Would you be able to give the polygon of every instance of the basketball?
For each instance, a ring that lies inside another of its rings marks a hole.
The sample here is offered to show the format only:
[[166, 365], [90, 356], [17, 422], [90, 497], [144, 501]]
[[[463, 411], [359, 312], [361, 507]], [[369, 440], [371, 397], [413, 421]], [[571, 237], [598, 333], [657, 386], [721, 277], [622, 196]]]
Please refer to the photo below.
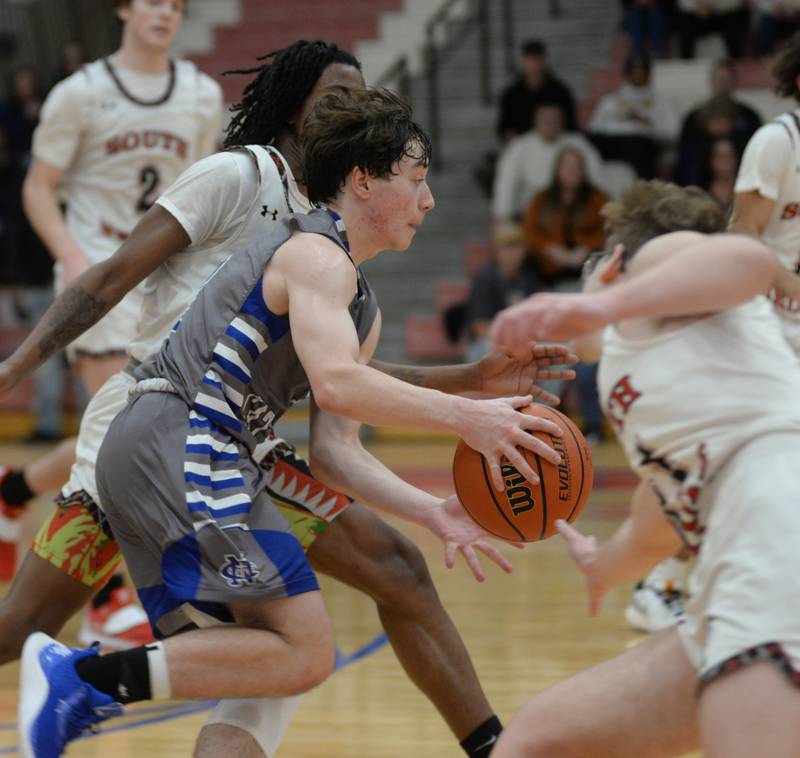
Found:
[[540, 416], [556, 423], [565, 431], [563, 437], [556, 437], [542, 431], [532, 432], [545, 443], [561, 454], [562, 462], [557, 466], [528, 450], [520, 449], [540, 479], [540, 483], [535, 485], [529, 482], [507, 461], [502, 467], [505, 490], [501, 492], [493, 486], [488, 466], [483, 456], [461, 441], [456, 448], [453, 464], [453, 473], [457, 495], [472, 519], [488, 532], [503, 540], [529, 542], [545, 539], [556, 533], [555, 523], [558, 518], [573, 522], [585, 507], [593, 483], [593, 465], [589, 448], [581, 432], [569, 418], [549, 406], [533, 404], [520, 411], [527, 414]]

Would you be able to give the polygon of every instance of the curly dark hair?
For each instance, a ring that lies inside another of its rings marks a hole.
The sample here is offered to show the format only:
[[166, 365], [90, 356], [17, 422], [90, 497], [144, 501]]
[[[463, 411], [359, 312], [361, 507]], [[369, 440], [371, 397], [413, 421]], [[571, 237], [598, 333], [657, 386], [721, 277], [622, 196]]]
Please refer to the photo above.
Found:
[[637, 181], [621, 195], [620, 199], [606, 204], [601, 211], [606, 220], [607, 249], [611, 249], [617, 242], [625, 246], [625, 256], [627, 261], [649, 240], [670, 232], [686, 230], [710, 234], [725, 231], [727, 221], [726, 215], [717, 202], [703, 190], [695, 186], [682, 187], [662, 180]]
[[406, 99], [386, 89], [369, 89], [361, 92], [324, 95], [316, 104], [306, 121], [302, 137], [302, 150], [304, 158], [304, 175], [309, 198], [315, 204], [330, 202], [339, 193], [351, 171], [357, 167], [378, 178], [386, 178], [394, 173], [393, 167], [406, 156], [429, 166], [432, 150], [430, 137], [413, 119], [411, 107]]
[[800, 101], [800, 91], [797, 84], [797, 78], [800, 73], [800, 32], [795, 32], [781, 48], [773, 60], [770, 69], [775, 81], [775, 93], [783, 97], [792, 97]]
[[251, 68], [226, 71], [224, 75], [239, 74], [258, 74], [247, 85], [243, 91], [242, 100], [230, 108], [234, 115], [226, 130], [225, 148], [254, 144], [269, 144], [288, 126], [289, 122], [298, 112], [326, 68], [331, 64], [338, 63], [349, 65], [361, 70], [360, 62], [351, 54], [338, 48], [336, 44], [318, 40], [312, 41], [300, 40], [284, 48], [257, 58], [264, 64]]

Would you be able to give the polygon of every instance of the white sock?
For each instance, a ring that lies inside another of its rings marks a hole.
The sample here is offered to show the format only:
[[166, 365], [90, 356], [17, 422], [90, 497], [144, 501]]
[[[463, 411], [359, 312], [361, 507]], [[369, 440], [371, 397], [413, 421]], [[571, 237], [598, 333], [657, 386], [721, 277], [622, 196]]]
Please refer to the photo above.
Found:
[[172, 694], [166, 654], [163, 643], [159, 641], [145, 646], [149, 670], [152, 700], [167, 699], [171, 698]]

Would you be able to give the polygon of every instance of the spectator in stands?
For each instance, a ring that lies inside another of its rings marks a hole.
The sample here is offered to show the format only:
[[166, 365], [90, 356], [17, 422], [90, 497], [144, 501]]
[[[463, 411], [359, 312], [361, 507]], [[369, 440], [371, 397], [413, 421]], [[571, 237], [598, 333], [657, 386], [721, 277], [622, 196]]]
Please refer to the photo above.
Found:
[[705, 129], [702, 122], [705, 116], [703, 108], [716, 101], [720, 103], [727, 101], [731, 103], [734, 109], [732, 131], [738, 145], [743, 147], [752, 135], [761, 125], [761, 118], [757, 112], [734, 98], [736, 86], [736, 65], [731, 59], [723, 59], [715, 62], [710, 71], [710, 93], [708, 99], [693, 109], [685, 117], [680, 128], [679, 153], [683, 148], [684, 143], [698, 138], [703, 139]]
[[[7, 206], [7, 222], [0, 277], [3, 283], [18, 286], [15, 292], [15, 305], [20, 317], [31, 326], [38, 322], [53, 300], [52, 287], [53, 261], [31, 227], [23, 211], [21, 201], [21, 187], [30, 162], [32, 136], [37, 123], [43, 98], [38, 71], [30, 66], [21, 66], [12, 71], [9, 86], [9, 99], [0, 109], [0, 127], [7, 142], [8, 160], [5, 174], [7, 180], [5, 197]], [[54, 356], [34, 374], [35, 396], [34, 407], [35, 427], [30, 439], [34, 441], [56, 440], [61, 436], [62, 401], [65, 370], [61, 356]]]
[[767, 56], [774, 52], [778, 44], [796, 31], [800, 25], [800, 4], [795, 0], [751, 0], [755, 16], [754, 25], [753, 54], [759, 58]]
[[[581, 152], [569, 147], [561, 151], [556, 160], [550, 184], [545, 190], [536, 195], [525, 214], [523, 229], [525, 244], [538, 266], [542, 288], [560, 291], [579, 291], [581, 284], [581, 270], [590, 252], [601, 249], [604, 243], [604, 219], [599, 212], [609, 199], [589, 181]], [[591, 445], [603, 439], [603, 414], [599, 404], [596, 383], [596, 364], [576, 364], [579, 409], [583, 418], [583, 431]], [[561, 395], [564, 385], [563, 381], [546, 384], [547, 390], [557, 395]]]
[[665, 57], [668, 51], [668, 44], [670, 16], [674, 0], [622, 0], [623, 14], [623, 26], [630, 39], [632, 49], [636, 51], [648, 51], [655, 57]]
[[675, 182], [682, 185], [697, 184], [701, 181], [700, 168], [712, 142], [721, 137], [731, 138], [736, 148], [737, 154], [741, 155], [748, 140], [761, 124], [760, 116], [752, 109], [732, 98], [735, 85], [735, 69], [731, 61], [719, 61], [712, 69], [711, 82], [712, 96], [688, 113], [682, 125], [673, 177]]
[[589, 181], [581, 152], [568, 146], [557, 157], [549, 186], [534, 197], [524, 216], [523, 231], [526, 246], [538, 264], [543, 284], [550, 289], [579, 289], [581, 267], [591, 251], [601, 249], [604, 241], [604, 222], [600, 210], [609, 198]]
[[498, 133], [503, 143], [529, 131], [533, 122], [533, 115], [538, 106], [544, 102], [557, 104], [562, 108], [564, 128], [568, 131], [575, 131], [577, 127], [575, 99], [569, 88], [551, 72], [547, 65], [545, 44], [539, 40], [531, 40], [523, 43], [520, 71], [515, 81], [503, 91], [500, 100], [500, 109], [498, 125]]
[[720, 205], [728, 214], [731, 210], [734, 197], [734, 188], [741, 154], [732, 139], [725, 137], [714, 139], [709, 145], [707, 152], [701, 166], [699, 186], [706, 190]]
[[644, 52], [631, 51], [623, 65], [623, 83], [616, 91], [605, 96], [601, 99], [592, 114], [588, 129], [590, 138], [605, 160], [623, 160], [631, 165], [640, 178], [651, 179], [656, 176], [661, 145], [674, 140], [677, 132], [677, 118], [670, 108], [660, 101], [651, 86], [651, 65], [649, 56]]
[[696, 39], [711, 34], [720, 34], [723, 38], [728, 58], [739, 59], [744, 56], [745, 39], [748, 31], [748, 10], [745, 0], [678, 0], [678, 9], [677, 22], [680, 52], [681, 58], [688, 59], [694, 58]]
[[549, 183], [557, 155], [566, 147], [571, 146], [580, 152], [584, 160], [587, 174], [594, 184], [600, 183], [602, 178], [602, 160], [598, 152], [584, 136], [576, 133], [565, 133], [563, 126], [563, 114], [558, 104], [543, 103], [534, 112], [534, 129], [511, 140], [505, 148], [499, 159], [495, 178], [492, 209], [495, 222], [500, 224], [520, 220], [534, 195]]
[[76, 40], [71, 40], [66, 42], [62, 48], [61, 61], [53, 84], [55, 84], [79, 70], [83, 64], [87, 62], [87, 57], [83, 44]]
[[477, 361], [489, 351], [487, 335], [492, 320], [497, 313], [540, 289], [536, 267], [528, 256], [519, 226], [509, 224], [497, 229], [495, 233], [495, 252], [492, 260], [483, 265], [477, 272], [471, 284], [467, 307], [468, 344], [467, 357], [468, 361]]

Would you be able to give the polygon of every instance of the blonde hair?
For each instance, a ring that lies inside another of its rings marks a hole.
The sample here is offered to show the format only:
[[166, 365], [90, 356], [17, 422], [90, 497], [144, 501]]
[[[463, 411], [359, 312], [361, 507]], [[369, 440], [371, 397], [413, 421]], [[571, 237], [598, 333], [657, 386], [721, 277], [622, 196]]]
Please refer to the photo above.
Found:
[[632, 257], [641, 246], [651, 239], [670, 232], [685, 230], [711, 234], [724, 231], [727, 223], [726, 215], [717, 202], [703, 190], [695, 186], [683, 187], [660, 180], [643, 181], [638, 179], [618, 200], [607, 203], [601, 211], [606, 220], [605, 225], [608, 249], [619, 243], [623, 243], [627, 258]]

